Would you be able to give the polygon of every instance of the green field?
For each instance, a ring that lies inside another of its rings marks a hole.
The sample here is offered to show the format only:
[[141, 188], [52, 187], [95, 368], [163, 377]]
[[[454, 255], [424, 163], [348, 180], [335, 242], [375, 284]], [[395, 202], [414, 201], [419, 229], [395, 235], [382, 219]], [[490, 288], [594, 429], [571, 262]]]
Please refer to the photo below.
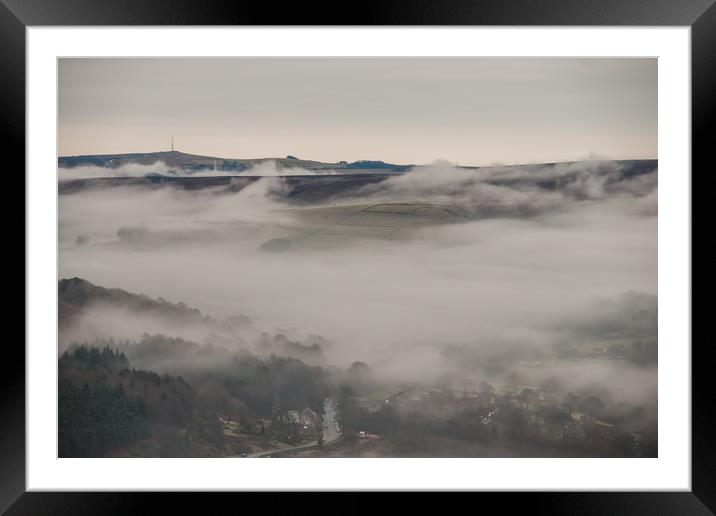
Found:
[[285, 210], [299, 222], [299, 229], [291, 240], [297, 245], [308, 246], [338, 245], [361, 240], [396, 240], [410, 237], [413, 232], [419, 229], [434, 225], [458, 222], [465, 219], [458, 208], [450, 205], [440, 205], [425, 203], [389, 203], [330, 206]]

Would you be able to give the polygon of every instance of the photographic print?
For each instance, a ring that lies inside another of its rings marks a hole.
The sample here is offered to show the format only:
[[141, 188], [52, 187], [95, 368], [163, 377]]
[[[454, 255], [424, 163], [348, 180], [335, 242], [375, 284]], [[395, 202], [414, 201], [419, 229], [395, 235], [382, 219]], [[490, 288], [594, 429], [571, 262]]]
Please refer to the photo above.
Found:
[[298, 57], [214, 58], [58, 58], [58, 448], [60, 457], [360, 457], [657, 457], [657, 210], [657, 58]]

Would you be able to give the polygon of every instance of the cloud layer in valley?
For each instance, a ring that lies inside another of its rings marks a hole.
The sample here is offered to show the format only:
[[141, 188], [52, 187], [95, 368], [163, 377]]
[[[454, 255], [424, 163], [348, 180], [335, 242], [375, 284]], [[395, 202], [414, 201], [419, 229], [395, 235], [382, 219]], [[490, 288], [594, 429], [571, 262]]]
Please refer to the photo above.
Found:
[[[186, 303], [218, 318], [241, 313], [251, 317], [255, 329], [241, 335], [244, 342], [253, 342], [262, 330], [301, 340], [312, 334], [323, 335], [335, 344], [325, 352], [330, 363], [344, 368], [357, 359], [369, 363], [379, 376], [408, 381], [433, 380], [461, 374], [476, 382], [490, 378], [490, 372], [482, 367], [467, 373], [447, 350], [461, 349], [479, 362], [541, 360], [561, 342], [589, 342], [656, 334], [657, 252], [657, 188], [656, 169], [631, 176], [619, 163], [592, 162], [523, 169], [507, 167], [464, 169], [443, 164], [421, 167], [374, 185], [364, 186], [310, 208], [332, 210], [345, 205], [381, 202], [424, 202], [457, 206], [466, 215], [457, 223], [419, 226], [409, 237], [397, 240], [347, 239], [342, 245], [289, 247], [285, 252], [265, 253], [261, 245], [275, 238], [295, 242], [311, 231], [296, 214], [303, 209], [291, 201], [287, 183], [278, 177], [265, 177], [234, 193], [222, 188], [188, 191], [169, 188], [114, 187], [60, 195], [59, 213], [60, 277], [81, 277], [98, 284]], [[655, 402], [655, 371], [627, 372], [629, 365], [601, 365], [588, 370], [564, 368], [558, 373], [575, 388], [589, 384], [606, 385], [617, 398]], [[144, 332], [161, 332], [201, 342], [201, 330], [177, 328], [119, 313], [113, 325], [107, 312], [94, 314], [93, 328], [109, 327], [116, 336], [135, 339]], [[120, 228], [144, 228], [141, 237], [133, 241], [119, 236]]]

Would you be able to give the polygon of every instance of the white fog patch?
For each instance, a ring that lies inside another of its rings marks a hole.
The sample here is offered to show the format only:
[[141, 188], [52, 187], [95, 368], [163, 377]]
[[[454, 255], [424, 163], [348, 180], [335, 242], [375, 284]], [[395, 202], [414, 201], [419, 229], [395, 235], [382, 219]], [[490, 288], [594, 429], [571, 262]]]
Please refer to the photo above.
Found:
[[581, 201], [623, 198], [628, 200], [656, 194], [656, 170], [632, 178], [625, 175], [624, 166], [618, 162], [601, 161], [507, 167], [459, 168], [445, 161], [437, 161], [430, 165], [415, 167], [403, 174], [397, 175], [385, 181], [365, 187], [360, 193], [374, 200], [414, 200], [453, 205], [470, 214], [493, 215], [529, 216], [559, 209], [568, 209], [572, 203]]
[[242, 173], [243, 175], [252, 176], [290, 176], [323, 175], [334, 175], [340, 172], [337, 170], [327, 169], [313, 170], [297, 167], [278, 167], [276, 160], [266, 160], [262, 162], [254, 165]]
[[[378, 199], [459, 204], [472, 214], [461, 223], [426, 226], [400, 241], [351, 240], [337, 246], [288, 249], [277, 253], [261, 252], [261, 245], [274, 238], [294, 242], [309, 231], [286, 203], [290, 186], [267, 165], [262, 178], [254, 182], [235, 177], [243, 188], [235, 194], [219, 189], [193, 191], [123, 187], [84, 191], [59, 197], [60, 278], [79, 276], [99, 285], [111, 286], [186, 303], [218, 318], [238, 313], [249, 315], [258, 331], [289, 327], [297, 340], [318, 333], [335, 343], [325, 354], [330, 363], [344, 368], [357, 359], [369, 363], [379, 376], [408, 381], [436, 379], [455, 372], [455, 364], [445, 359], [443, 350], [451, 345], [471, 350], [484, 359], [525, 353], [529, 356], [549, 353], [557, 342], [593, 334], [592, 328], [613, 324], [609, 310], [601, 314], [594, 304], [596, 299], [616, 299], [631, 291], [655, 300], [657, 263], [656, 179], [618, 179], [618, 166], [596, 179], [572, 164], [549, 171], [538, 169], [530, 180], [565, 179], [563, 187], [553, 190], [486, 182], [495, 178], [515, 180], [517, 172], [509, 169], [471, 170], [438, 164], [416, 169], [367, 188], [348, 202], [372, 202]], [[120, 326], [132, 327], [132, 333], [157, 332], [202, 342], [203, 329], [169, 326], [124, 314]], [[612, 382], [615, 368], [591, 368], [591, 375], [562, 373], [577, 390], [586, 382]], [[128, 242], [117, 237], [120, 227], [146, 226], [147, 232], [142, 241]], [[94, 335], [104, 327], [119, 331], [104, 313], [82, 322]], [[640, 389], [624, 386], [619, 396], [650, 399]], [[83, 246], [75, 243], [81, 234], [89, 237]]]
[[71, 180], [116, 177], [144, 177], [154, 174], [164, 175], [169, 173], [172, 169], [165, 163], [160, 160], [150, 165], [144, 165], [135, 163], [123, 165], [115, 168], [98, 166], [92, 166], [86, 165], [68, 168], [60, 167], [57, 168], [58, 180], [61, 182]]
[[57, 172], [59, 182], [82, 179], [143, 177], [158, 176], [181, 177], [225, 177], [258, 176], [299, 176], [322, 175], [333, 175], [347, 172], [337, 169], [307, 169], [299, 167], [279, 167], [276, 160], [265, 160], [254, 164], [243, 170], [223, 170], [210, 167], [198, 169], [188, 169], [170, 166], [161, 160], [151, 164], [140, 164], [136, 163], [126, 164], [116, 167], [84, 165], [73, 167], [58, 167]]

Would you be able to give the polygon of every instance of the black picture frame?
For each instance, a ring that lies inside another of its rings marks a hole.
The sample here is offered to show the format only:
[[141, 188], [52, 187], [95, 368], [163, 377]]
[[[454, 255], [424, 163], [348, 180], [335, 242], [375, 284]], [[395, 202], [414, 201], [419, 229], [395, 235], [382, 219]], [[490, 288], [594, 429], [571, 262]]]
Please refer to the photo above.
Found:
[[[674, 26], [691, 26], [692, 116], [692, 270], [701, 272], [691, 296], [713, 290], [711, 254], [707, 249], [708, 239], [693, 240], [693, 229], [705, 226], [709, 220], [705, 202], [710, 190], [713, 139], [708, 131], [716, 122], [716, 0], [599, 0], [446, 0], [441, 2], [386, 0], [365, 0], [359, 3], [318, 2], [277, 5], [268, 2], [179, 0], [0, 0], [0, 113], [6, 132], [5, 180], [15, 179], [20, 183], [12, 187], [25, 190], [18, 174], [7, 178], [12, 171], [25, 170], [25, 30], [27, 26], [140, 25], [339, 25], [421, 25]], [[531, 512], [558, 514], [708, 514], [716, 512], [716, 441], [713, 437], [715, 396], [711, 380], [711, 345], [705, 334], [701, 339], [692, 338], [692, 492], [479, 494], [480, 503], [498, 503], [501, 511], [511, 512], [520, 507], [528, 507]], [[144, 512], [159, 495], [106, 493], [25, 493], [25, 352], [16, 340], [5, 340], [5, 370], [0, 377], [0, 509], [10, 514], [87, 514]], [[368, 494], [346, 505], [346, 512], [365, 512], [377, 495]], [[692, 303], [692, 316], [706, 316], [707, 305]], [[228, 494], [216, 497], [203, 510], [228, 502]], [[19, 208], [13, 208], [12, 220], [17, 220]], [[308, 506], [318, 502], [312, 494]], [[694, 189], [695, 170], [700, 173]], [[663, 345], [686, 345], [690, 343], [667, 343]], [[412, 498], [421, 506], [420, 495]], [[165, 509], [166, 497], [160, 496]]]

